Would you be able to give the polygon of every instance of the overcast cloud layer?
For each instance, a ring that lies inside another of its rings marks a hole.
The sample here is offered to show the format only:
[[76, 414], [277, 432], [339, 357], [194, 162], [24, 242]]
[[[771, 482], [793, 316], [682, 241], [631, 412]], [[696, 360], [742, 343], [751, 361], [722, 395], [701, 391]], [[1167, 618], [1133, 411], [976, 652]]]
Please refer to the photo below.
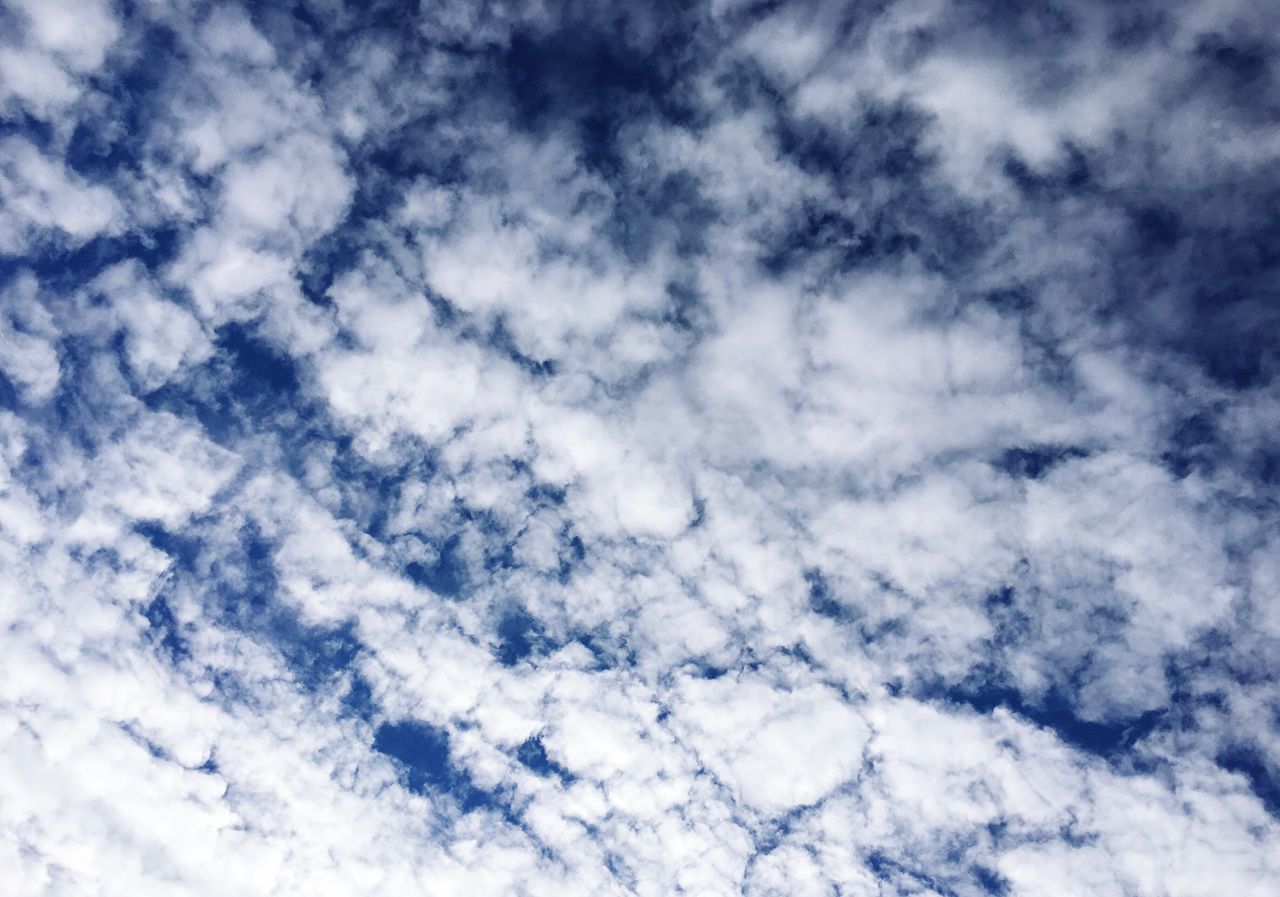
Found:
[[583, 3], [0, 1], [0, 894], [9, 895], [668, 897], [1278, 895], [1280, 890], [1280, 9], [1268, 2], [1185, 2]]

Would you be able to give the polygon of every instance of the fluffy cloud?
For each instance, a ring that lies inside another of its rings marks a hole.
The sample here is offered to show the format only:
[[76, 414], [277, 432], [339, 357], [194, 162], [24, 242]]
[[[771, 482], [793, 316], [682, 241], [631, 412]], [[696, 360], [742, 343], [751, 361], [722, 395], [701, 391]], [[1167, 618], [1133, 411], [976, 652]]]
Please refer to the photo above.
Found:
[[17, 3], [0, 13], [0, 782], [0, 889], [16, 895], [609, 894], [1268, 895], [1280, 885], [1280, 653], [1276, 430], [1275, 49], [1269, 13], [1248, 4], [1025, 7], [905, 0], [878, 8], [715, 3], [649, 10], [578, 4], [396, 6], [322, 1], [287, 11], [230, 4]]

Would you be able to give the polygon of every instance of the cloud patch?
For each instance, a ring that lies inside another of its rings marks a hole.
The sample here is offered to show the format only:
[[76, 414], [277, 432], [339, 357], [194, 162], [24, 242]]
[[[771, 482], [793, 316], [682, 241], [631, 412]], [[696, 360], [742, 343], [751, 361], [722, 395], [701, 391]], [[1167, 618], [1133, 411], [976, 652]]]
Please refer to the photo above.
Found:
[[1274, 17], [1263, 5], [920, 3], [795, 7], [719, 2], [640, 10], [576, 3], [495, 6], [302, 1], [283, 11], [264, 4], [14, 3], [0, 13], [0, 704], [0, 890], [16, 895], [773, 895], [1272, 895], [1280, 884], [1280, 572], [1277, 557], [1276, 99]]

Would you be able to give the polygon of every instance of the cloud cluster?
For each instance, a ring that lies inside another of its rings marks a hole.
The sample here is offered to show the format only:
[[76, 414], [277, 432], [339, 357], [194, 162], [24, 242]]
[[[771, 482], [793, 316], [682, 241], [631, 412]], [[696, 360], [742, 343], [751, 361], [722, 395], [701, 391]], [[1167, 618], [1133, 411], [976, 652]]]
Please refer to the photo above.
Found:
[[588, 3], [100, 3], [16, 2], [0, 12], [0, 849], [0, 892], [16, 895], [875, 895], [1272, 895], [1280, 885], [1280, 482], [1275, 202], [1280, 192], [1276, 18], [1263, 4], [934, 2], [615, 6]]

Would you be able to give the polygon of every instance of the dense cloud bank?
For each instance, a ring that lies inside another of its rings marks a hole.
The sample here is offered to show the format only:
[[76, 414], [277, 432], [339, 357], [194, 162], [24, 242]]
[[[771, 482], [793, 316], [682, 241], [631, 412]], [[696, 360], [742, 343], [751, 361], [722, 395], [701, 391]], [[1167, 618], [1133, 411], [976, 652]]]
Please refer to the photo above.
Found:
[[0, 7], [0, 891], [7, 895], [690, 895], [1028, 895], [1259, 895], [1280, 894], [1280, 227], [1280, 11], [1248, 2], [539, 3], [10, 1]]

